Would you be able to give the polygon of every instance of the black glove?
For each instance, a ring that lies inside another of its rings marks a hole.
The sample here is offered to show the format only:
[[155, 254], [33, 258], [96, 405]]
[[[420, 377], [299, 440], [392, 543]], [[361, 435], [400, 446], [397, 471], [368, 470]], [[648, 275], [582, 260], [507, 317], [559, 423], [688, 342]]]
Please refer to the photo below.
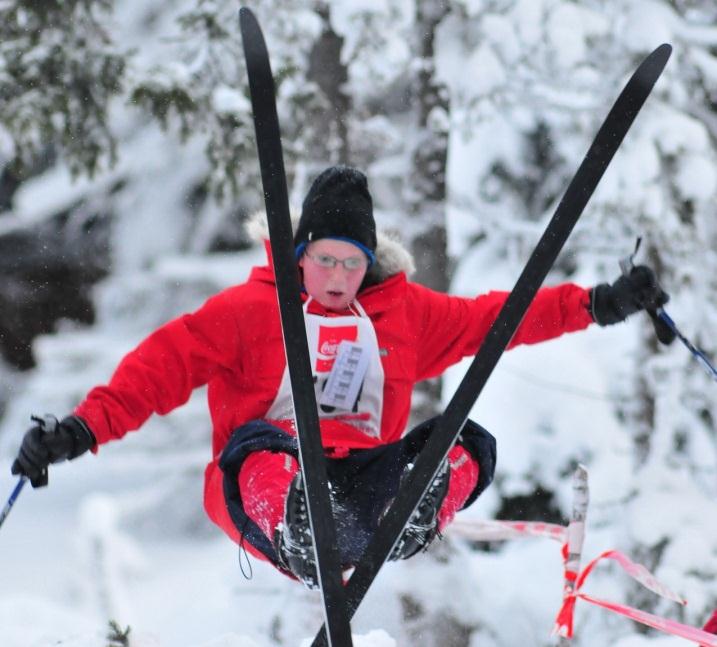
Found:
[[75, 458], [92, 448], [96, 443], [95, 437], [84, 421], [76, 416], [65, 417], [60, 423], [53, 415], [42, 418], [32, 417], [36, 424], [25, 433], [18, 455], [11, 467], [12, 474], [28, 476], [34, 488], [46, 486], [48, 481], [47, 468], [49, 464]]
[[601, 326], [609, 325], [624, 321], [628, 316], [642, 310], [646, 310], [654, 314], [655, 310], [668, 302], [669, 296], [661, 287], [653, 270], [643, 264], [633, 267], [628, 275], [622, 275], [612, 284], [601, 284], [591, 289], [590, 310], [594, 320]]

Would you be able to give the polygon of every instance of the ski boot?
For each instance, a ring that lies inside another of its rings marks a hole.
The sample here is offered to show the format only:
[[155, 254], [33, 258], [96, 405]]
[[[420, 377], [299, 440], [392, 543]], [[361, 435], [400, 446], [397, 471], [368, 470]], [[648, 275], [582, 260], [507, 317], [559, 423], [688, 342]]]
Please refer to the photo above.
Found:
[[301, 472], [298, 472], [291, 483], [285, 505], [284, 523], [275, 531], [275, 546], [280, 566], [291, 573], [305, 585], [310, 590], [319, 589], [317, 569], [314, 553], [306, 496]]
[[[448, 464], [445, 460], [440, 469], [417, 508], [409, 519], [404, 530], [389, 557], [389, 561], [396, 561], [400, 559], [408, 559], [420, 551], [426, 549], [438, 534], [438, 512], [448, 491], [449, 479]], [[401, 483], [411, 469], [407, 466], [401, 479]]]

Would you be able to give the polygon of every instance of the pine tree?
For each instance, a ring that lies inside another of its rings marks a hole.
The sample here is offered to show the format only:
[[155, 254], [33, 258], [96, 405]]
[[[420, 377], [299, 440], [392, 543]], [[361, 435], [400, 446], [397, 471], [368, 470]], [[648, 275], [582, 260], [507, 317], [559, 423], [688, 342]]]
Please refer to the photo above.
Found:
[[106, 22], [112, 6], [111, 0], [74, 0], [66, 2], [51, 1], [4, 2], [0, 10], [0, 123], [5, 144], [3, 156], [12, 160], [18, 173], [42, 163], [42, 158], [62, 149], [66, 162], [74, 174], [82, 172], [92, 175], [116, 160], [116, 141], [107, 117], [111, 99], [121, 92], [126, 70], [126, 55], [113, 42]]

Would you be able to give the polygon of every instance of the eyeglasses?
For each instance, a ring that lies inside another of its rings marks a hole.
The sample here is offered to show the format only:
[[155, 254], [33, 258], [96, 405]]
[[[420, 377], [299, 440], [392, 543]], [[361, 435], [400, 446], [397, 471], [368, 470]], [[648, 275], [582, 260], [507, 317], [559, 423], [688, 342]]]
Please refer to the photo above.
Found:
[[329, 269], [331, 268], [335, 268], [337, 264], [342, 264], [347, 271], [355, 271], [366, 268], [368, 264], [367, 258], [356, 256], [343, 259], [337, 259], [336, 257], [326, 254], [320, 254], [312, 255], [305, 251], [305, 256], [311, 259], [314, 263], [320, 267]]

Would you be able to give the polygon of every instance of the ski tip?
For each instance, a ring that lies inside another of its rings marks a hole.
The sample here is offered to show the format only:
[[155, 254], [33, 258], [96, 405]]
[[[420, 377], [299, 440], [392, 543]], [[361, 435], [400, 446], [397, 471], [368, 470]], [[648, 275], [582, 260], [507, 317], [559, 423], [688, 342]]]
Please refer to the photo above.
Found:
[[245, 6], [241, 6], [239, 10], [239, 18], [241, 30], [253, 23], [256, 24], [257, 20], [253, 12], [249, 8]]
[[672, 52], [672, 45], [668, 43], [663, 43], [655, 49], [653, 53], [659, 53], [666, 58], [669, 58]]
[[258, 20], [254, 12], [246, 6], [241, 6], [239, 10], [239, 21], [241, 36], [247, 64], [249, 64], [249, 60], [268, 58], [263, 34]]
[[667, 43], [663, 43], [656, 48], [647, 58], [647, 60], [658, 61], [660, 65], [665, 66], [667, 62], [671, 55], [673, 49], [671, 44]]
[[668, 43], [663, 43], [655, 49], [647, 56], [643, 60], [638, 69], [633, 76], [641, 79], [650, 78], [650, 86], [652, 86], [664, 69], [669, 59], [672, 52], [672, 46]]

